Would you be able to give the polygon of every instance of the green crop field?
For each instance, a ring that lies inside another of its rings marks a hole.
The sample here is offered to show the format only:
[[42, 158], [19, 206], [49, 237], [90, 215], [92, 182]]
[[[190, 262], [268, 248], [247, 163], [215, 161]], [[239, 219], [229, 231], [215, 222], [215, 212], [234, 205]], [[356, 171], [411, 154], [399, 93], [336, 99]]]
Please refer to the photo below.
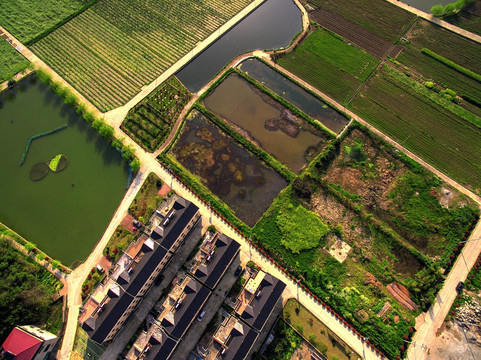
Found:
[[7, 42], [0, 38], [0, 83], [4, 81], [8, 80], [13, 77], [13, 75], [26, 69], [29, 65], [29, 61], [27, 60], [20, 54]]
[[122, 124], [122, 129], [140, 145], [151, 151], [156, 150], [163, 142], [170, 132], [175, 121], [180, 113], [192, 96], [179, 81], [176, 77], [171, 77], [163, 83], [152, 93], [146, 98], [132, 109], [129, 112]]
[[[403, 64], [413, 69], [422, 74], [425, 79], [430, 79], [441, 86], [455, 90], [460, 96], [467, 95], [480, 103], [481, 103], [481, 83], [453, 69], [421, 52], [421, 50], [410, 45], [408, 46], [404, 46], [402, 53], [395, 59]], [[479, 50], [481, 53], [481, 45]]]
[[360, 116], [446, 174], [479, 193], [481, 189], [481, 165], [471, 160], [481, 156], [481, 130], [473, 125], [441, 107], [396, 79], [390, 70], [385, 67], [367, 83], [363, 91], [351, 102], [350, 107]]
[[2, 0], [0, 8], [0, 25], [8, 31], [20, 41], [24, 43], [31, 40], [44, 31], [54, 26], [59, 22], [80, 9], [91, 0], [64, 0], [60, 1], [56, 0]]
[[151, 82], [204, 39], [251, 2], [253, 0], [242, 0], [234, 2], [227, 0], [187, 1], [172, 1], [164, 0], [153, 2], [118, 0], [101, 0], [80, 15], [35, 44], [31, 49], [103, 112], [122, 105], [140, 91], [143, 86]]
[[345, 102], [357, 88], [369, 75], [376, 65], [377, 61], [374, 57], [357, 47], [346, 43], [340, 38], [325, 30], [319, 29], [315, 31], [298, 46], [296, 50], [279, 59], [279, 64], [300, 77], [317, 88], [333, 97], [340, 102]]
[[427, 21], [419, 19], [408, 38], [411, 44], [418, 49], [426, 48], [458, 64], [475, 72], [479, 73], [481, 68], [481, 45], [431, 23]]
[[384, 0], [345, 0], [341, 1], [335, 0], [308, 0], [308, 2], [317, 7], [322, 7], [338, 14], [353, 22], [358, 24], [389, 40], [394, 41], [407, 30], [409, 25], [414, 21], [415, 15], [400, 8]]

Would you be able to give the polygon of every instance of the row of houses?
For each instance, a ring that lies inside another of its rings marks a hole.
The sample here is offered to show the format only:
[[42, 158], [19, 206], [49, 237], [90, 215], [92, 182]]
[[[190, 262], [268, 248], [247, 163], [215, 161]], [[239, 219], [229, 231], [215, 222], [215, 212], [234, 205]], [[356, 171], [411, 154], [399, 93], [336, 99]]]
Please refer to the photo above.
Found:
[[105, 283], [98, 286], [84, 304], [82, 313], [79, 319], [81, 325], [91, 339], [100, 344], [106, 343], [114, 338], [131, 313], [135, 310], [150, 288], [155, 280], [167, 266], [169, 262], [183, 242], [185, 238], [200, 218], [199, 208], [183, 198], [178, 198], [166, 209], [157, 209], [150, 222], [150, 227], [139, 238], [118, 260], [111, 275]]

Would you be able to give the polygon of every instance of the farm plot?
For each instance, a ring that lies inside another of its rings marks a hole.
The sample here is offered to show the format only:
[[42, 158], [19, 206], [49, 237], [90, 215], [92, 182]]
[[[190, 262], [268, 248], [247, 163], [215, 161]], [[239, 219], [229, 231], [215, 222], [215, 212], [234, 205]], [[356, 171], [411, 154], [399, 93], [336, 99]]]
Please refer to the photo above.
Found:
[[0, 24], [21, 42], [25, 43], [30, 41], [41, 33], [53, 27], [60, 21], [79, 10], [84, 6], [88, 4], [92, 0], [64, 0], [60, 1], [56, 0], [2, 0], [0, 8]]
[[408, 35], [408, 39], [414, 47], [419, 49], [426, 48], [466, 68], [479, 73], [481, 68], [481, 45], [477, 43], [440, 27], [425, 20], [418, 19], [417, 23]]
[[190, 99], [191, 95], [179, 81], [175, 76], [173, 76], [160, 85], [156, 90], [145, 99], [133, 108], [129, 112], [121, 126], [122, 129], [141, 146], [151, 151], [155, 151], [158, 147], [166, 138], [170, 132], [172, 127], [181, 111]]
[[203, 2], [181, 1], [166, 1], [151, 2], [120, 0], [99, 0], [96, 4], [80, 15], [35, 44], [31, 49], [51, 66], [102, 111], [106, 111], [122, 105], [140, 91], [143, 86], [151, 82], [204, 39], [251, 2], [253, 0], [244, 0], [233, 2], [226, 0], [211, 0]]
[[29, 61], [27, 60], [20, 54], [8, 43], [4, 39], [0, 38], [0, 83], [4, 81], [8, 80], [18, 73], [26, 69], [29, 65]]
[[481, 165], [471, 160], [481, 156], [481, 132], [478, 128], [443, 108], [435, 104], [429, 99], [417, 93], [411, 88], [399, 82], [395, 77], [389, 73], [395, 70], [389, 70], [386, 66], [368, 82], [362, 92], [351, 102], [350, 107], [360, 116], [446, 174], [479, 193], [481, 189]]
[[277, 60], [278, 64], [297, 75], [307, 82], [330, 95], [340, 102], [345, 103], [362, 82], [366, 79], [377, 64], [377, 60], [372, 56], [355, 46], [345, 43], [342, 39], [323, 29], [316, 30], [298, 46], [296, 50]]
[[452, 24], [472, 32], [481, 35], [481, 0], [475, 0], [473, 3], [467, 6], [459, 13], [455, 15], [448, 17], [444, 19]]
[[368, 52], [381, 59], [394, 45], [388, 40], [367, 29], [362, 26], [348, 20], [338, 14], [323, 8], [319, 8], [309, 13], [309, 18], [318, 24], [338, 34], [347, 40], [354, 43]]
[[395, 41], [407, 30], [409, 26], [415, 19], [415, 15], [396, 6], [384, 0], [346, 0], [342, 1], [334, 0], [306, 0], [316, 7], [321, 7], [330, 11], [336, 13], [349, 20], [360, 25], [384, 38]]

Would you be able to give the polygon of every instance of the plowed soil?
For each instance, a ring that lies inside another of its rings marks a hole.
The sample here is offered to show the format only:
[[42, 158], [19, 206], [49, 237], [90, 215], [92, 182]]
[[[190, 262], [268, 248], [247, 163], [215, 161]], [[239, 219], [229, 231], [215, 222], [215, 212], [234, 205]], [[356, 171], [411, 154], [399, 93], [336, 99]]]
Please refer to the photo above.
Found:
[[347, 40], [352, 42], [378, 58], [383, 58], [389, 51], [390, 53], [392, 47], [395, 47], [390, 41], [374, 33], [359, 25], [348, 20], [342, 16], [322, 8], [319, 8], [309, 13], [310, 20], [314, 21], [332, 31], [340, 35]]

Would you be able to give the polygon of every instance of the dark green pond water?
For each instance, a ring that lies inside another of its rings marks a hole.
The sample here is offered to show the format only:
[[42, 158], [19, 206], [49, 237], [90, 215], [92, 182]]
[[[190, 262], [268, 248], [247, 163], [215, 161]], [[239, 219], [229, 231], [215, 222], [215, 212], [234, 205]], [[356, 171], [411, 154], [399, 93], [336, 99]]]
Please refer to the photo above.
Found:
[[216, 195], [224, 201], [235, 213], [237, 217], [251, 227], [255, 224], [270, 205], [275, 196], [287, 185], [287, 181], [271, 168], [267, 167], [253, 155], [222, 132], [202, 114], [195, 111], [185, 120], [182, 132], [171, 152], [180, 163], [192, 173], [200, 178], [203, 183]]
[[[0, 220], [29, 241], [36, 244], [51, 257], [59, 260], [66, 265], [86, 258], [102, 235], [125, 192], [128, 175], [128, 167], [119, 154], [84, 121], [80, 118], [43, 84], [32, 78], [23, 82], [12, 91], [4, 93], [0, 96], [0, 133], [2, 137], [0, 144], [1, 173], [0, 180]], [[45, 178], [39, 181], [31, 181], [28, 173], [34, 164], [49, 160], [58, 154], [65, 154], [69, 161], [67, 168], [59, 173], [50, 172]], [[68, 123], [67, 128], [56, 133], [34, 140], [23, 165], [18, 165], [29, 137], [55, 128]]]
[[247, 73], [253, 78], [262, 83], [274, 92], [288, 101], [297, 107], [312, 118], [317, 120], [332, 131], [337, 133], [341, 131], [344, 126], [348, 123], [348, 119], [319, 99], [264, 63], [257, 59], [249, 59], [242, 62], [239, 67], [243, 71]]

